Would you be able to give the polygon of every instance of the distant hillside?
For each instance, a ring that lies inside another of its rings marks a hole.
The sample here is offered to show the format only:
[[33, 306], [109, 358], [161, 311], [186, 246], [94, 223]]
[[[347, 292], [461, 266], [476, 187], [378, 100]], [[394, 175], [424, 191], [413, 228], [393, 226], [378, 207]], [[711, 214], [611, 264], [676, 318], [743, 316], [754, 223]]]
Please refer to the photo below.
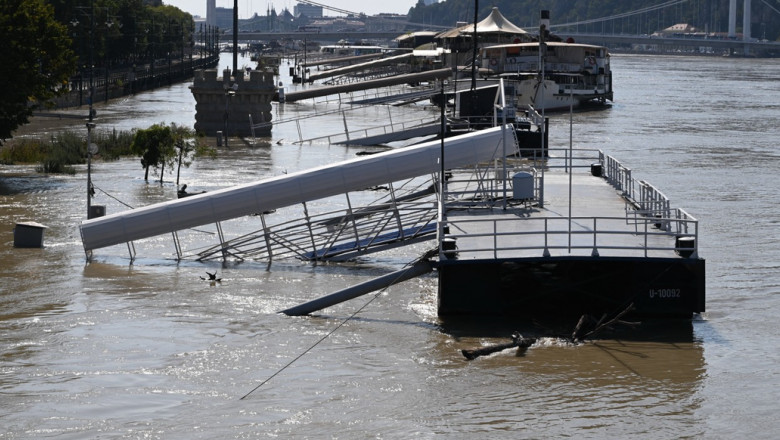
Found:
[[[540, 9], [550, 10], [552, 26], [568, 23], [581, 23], [565, 29], [572, 31], [638, 34], [649, 34], [679, 23], [686, 23], [710, 32], [728, 32], [729, 0], [527, 0], [480, 0], [479, 5], [479, 20], [484, 19], [495, 5], [505, 17], [518, 26], [529, 29], [538, 27]], [[458, 21], [473, 23], [475, 0], [448, 0], [427, 6], [421, 0], [409, 11], [410, 21], [441, 26], [454, 26]], [[780, 33], [780, 3], [774, 9], [769, 2], [753, 0], [751, 10], [752, 38], [777, 40]], [[742, 33], [742, 0], [738, 0], [737, 32]], [[615, 17], [609, 21], [590, 23], [588, 21], [606, 17]], [[564, 29], [553, 27], [560, 32]]]

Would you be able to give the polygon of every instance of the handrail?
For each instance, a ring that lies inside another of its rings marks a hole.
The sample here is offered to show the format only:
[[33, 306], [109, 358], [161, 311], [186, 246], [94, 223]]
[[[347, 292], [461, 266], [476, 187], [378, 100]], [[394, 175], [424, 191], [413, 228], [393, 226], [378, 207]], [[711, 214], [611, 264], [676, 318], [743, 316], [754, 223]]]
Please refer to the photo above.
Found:
[[268, 226], [263, 213], [263, 229], [232, 238], [219, 244], [202, 249], [197, 252], [197, 259], [202, 260], [221, 258], [223, 250], [228, 250], [234, 255], [240, 255], [245, 258], [270, 259], [296, 258], [306, 260], [332, 259], [341, 255], [367, 252], [369, 248], [382, 245], [390, 246], [401, 241], [415, 239], [432, 234], [431, 224], [435, 223], [436, 213], [435, 205], [431, 200], [436, 194], [423, 190], [432, 183], [430, 178], [421, 182], [414, 178], [398, 188], [391, 186], [390, 193], [379, 199], [375, 203], [353, 208], [348, 201], [346, 208], [324, 212], [313, 212], [303, 203], [304, 215]]
[[417, 120], [398, 122], [365, 128], [352, 131], [346, 131], [342, 133], [326, 135], [300, 140], [292, 143], [299, 144], [321, 140], [326, 140], [330, 143], [337, 143], [339, 139], [343, 142], [353, 139], [359, 139], [361, 135], [365, 137], [385, 134], [394, 133], [398, 130], [403, 130], [426, 126], [436, 125], [435, 120], [432, 124], [430, 118], [421, 118]]
[[[652, 251], [693, 251], [693, 255], [698, 255], [698, 220], [679, 209], [674, 212], [672, 217], [662, 218], [648, 218], [640, 224], [642, 227], [632, 231], [617, 227], [609, 227], [610, 223], [617, 225], [625, 223], [625, 217], [553, 217], [499, 218], [481, 219], [477, 218], [451, 217], [446, 220], [444, 225], [450, 232], [446, 237], [457, 241], [457, 251], [461, 258], [469, 258], [468, 254], [489, 253], [492, 258], [516, 256], [516, 251], [539, 250], [538, 256], [549, 256], [551, 250], [567, 250], [569, 254], [596, 256], [612, 255], [647, 256]], [[667, 238], [672, 234], [656, 227], [659, 221], [670, 224], [676, 238], [693, 237], [693, 249], [679, 247], [679, 240], [672, 241], [670, 246], [667, 240], [653, 240], [657, 237]], [[477, 223], [492, 225], [486, 232], [479, 233], [459, 234], [464, 225]], [[569, 243], [564, 238], [570, 235], [576, 239], [575, 243]], [[470, 245], [475, 238], [482, 247], [474, 247]], [[637, 237], [630, 242], [625, 241], [626, 236]], [[568, 231], [569, 221], [577, 228]], [[517, 239], [522, 237], [524, 245], [519, 245]], [[524, 227], [516, 228], [518, 221], [523, 223]], [[492, 246], [484, 247], [484, 243], [492, 243]], [[493, 240], [478, 240], [487, 237]]]
[[[601, 176], [622, 193], [627, 205], [624, 217], [540, 217], [485, 219], [456, 216], [446, 218], [442, 227], [452, 232], [446, 238], [456, 240], [459, 254], [466, 258], [469, 253], [489, 252], [494, 259], [509, 251], [540, 250], [540, 256], [550, 255], [550, 250], [565, 250], [570, 253], [595, 256], [607, 254], [634, 255], [646, 256], [651, 252], [664, 252], [675, 251], [680, 254], [698, 255], [698, 220], [680, 208], [671, 208], [671, 203], [665, 194], [649, 183], [635, 180], [630, 169], [611, 156], [606, 155], [599, 149], [581, 149], [573, 150], [552, 148], [542, 166], [549, 169], [559, 168], [573, 172], [575, 168], [591, 168], [595, 165], [601, 166]], [[476, 222], [491, 222], [490, 232], [475, 234], [458, 234], [459, 225]], [[534, 182], [534, 194], [538, 193], [541, 183], [536, 173], [537, 160], [531, 168]], [[509, 178], [512, 172], [520, 169], [515, 165], [510, 172], [502, 172], [496, 163], [495, 178]], [[481, 237], [480, 246], [484, 246], [484, 242], [492, 241], [493, 245], [487, 248], [469, 246], [469, 240]], [[692, 238], [692, 247], [680, 247], [681, 239]], [[467, 190], [454, 193], [462, 200], [467, 200]], [[514, 238], [525, 236], [522, 246], [512, 243]], [[486, 193], [498, 194], [494, 187]], [[575, 237], [575, 243], [562, 237]], [[569, 228], [569, 222], [578, 226], [573, 229]], [[633, 225], [633, 229], [626, 229], [625, 224]], [[635, 237], [626, 241], [628, 235]], [[522, 226], [517, 226], [517, 221], [522, 222]]]

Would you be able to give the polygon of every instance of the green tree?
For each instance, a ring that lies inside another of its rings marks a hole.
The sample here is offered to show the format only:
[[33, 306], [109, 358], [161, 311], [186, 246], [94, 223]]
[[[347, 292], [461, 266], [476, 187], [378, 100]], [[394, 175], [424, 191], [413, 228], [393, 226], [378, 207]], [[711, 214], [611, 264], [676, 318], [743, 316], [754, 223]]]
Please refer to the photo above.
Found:
[[183, 125], [179, 125], [171, 122], [170, 127], [174, 141], [174, 146], [177, 152], [177, 158], [170, 157], [168, 163], [169, 167], [172, 171], [174, 164], [177, 165], [176, 184], [178, 187], [180, 170], [181, 166], [188, 167], [191, 165], [195, 157], [202, 156], [216, 157], [216, 151], [201, 140], [193, 129]]
[[160, 181], [162, 184], [165, 164], [170, 162], [176, 156], [175, 143], [176, 141], [171, 127], [160, 124], [155, 124], [149, 128], [138, 130], [135, 134], [131, 148], [134, 153], [141, 157], [141, 164], [145, 171], [145, 175], [144, 179], [148, 181], [149, 167], [161, 168], [160, 175]]
[[55, 96], [67, 92], [67, 81], [76, 69], [76, 61], [66, 26], [55, 21], [52, 6], [44, 0], [3, 0], [0, 4], [0, 39], [3, 45], [3, 61], [0, 65], [0, 76], [3, 82], [3, 89], [0, 95], [0, 146], [7, 139], [12, 138], [12, 132], [20, 126], [27, 123], [35, 107]]

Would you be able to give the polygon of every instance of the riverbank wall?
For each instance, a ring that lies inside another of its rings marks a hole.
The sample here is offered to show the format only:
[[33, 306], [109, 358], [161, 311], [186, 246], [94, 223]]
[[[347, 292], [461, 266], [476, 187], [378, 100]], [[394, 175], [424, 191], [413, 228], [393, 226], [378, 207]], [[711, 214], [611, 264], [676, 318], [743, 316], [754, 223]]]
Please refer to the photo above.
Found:
[[[103, 69], [95, 69], [91, 72], [83, 71], [71, 78], [69, 85], [70, 92], [49, 101], [49, 108], [54, 109], [63, 109], [83, 106], [134, 94], [139, 92], [169, 85], [189, 79], [193, 77], [195, 70], [216, 68], [219, 61], [219, 54], [182, 60], [174, 60], [170, 59], [165, 62], [158, 62], [141, 66], [131, 66], [120, 69], [109, 70]], [[92, 92], [90, 99], [90, 88]]]

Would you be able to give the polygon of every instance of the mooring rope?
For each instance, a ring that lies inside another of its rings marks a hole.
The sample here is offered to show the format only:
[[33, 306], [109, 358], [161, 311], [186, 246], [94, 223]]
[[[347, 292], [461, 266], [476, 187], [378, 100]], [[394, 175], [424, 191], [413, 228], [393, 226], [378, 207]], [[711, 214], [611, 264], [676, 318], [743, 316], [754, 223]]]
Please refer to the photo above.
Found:
[[97, 189], [99, 191], [123, 205], [131, 209], [135, 209], [132, 206], [120, 200], [114, 196], [105, 191], [100, 188], [93, 185], [93, 189]]
[[[378, 291], [373, 297], [362, 306], [342, 321], [333, 329], [285, 365], [240, 398], [239, 400], [243, 400], [281, 373], [328, 338], [356, 316], [376, 299], [381, 294], [388, 288], [386, 286]], [[419, 258], [405, 265], [405, 267], [410, 267], [417, 263], [434, 255], [436, 250], [429, 250]], [[392, 286], [394, 283], [390, 283]]]

